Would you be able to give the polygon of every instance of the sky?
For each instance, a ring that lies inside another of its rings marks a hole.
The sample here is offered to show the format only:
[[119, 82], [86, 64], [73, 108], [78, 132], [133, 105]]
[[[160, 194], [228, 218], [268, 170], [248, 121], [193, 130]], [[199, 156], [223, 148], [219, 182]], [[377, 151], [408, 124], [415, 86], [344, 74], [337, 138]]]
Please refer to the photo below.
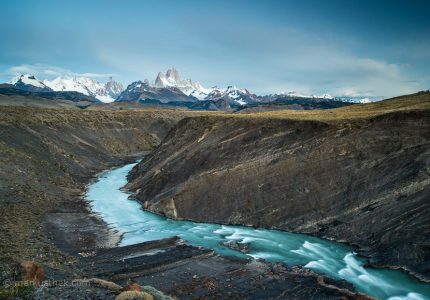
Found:
[[154, 80], [159, 71], [165, 71], [170, 67], [176, 67], [183, 78], [192, 78], [207, 87], [235, 85], [258, 94], [279, 93], [285, 91], [294, 91], [309, 94], [329, 93], [336, 96], [392, 96], [430, 89], [430, 1], [411, 0], [407, 1], [327, 0], [323, 1], [253, 0], [157, 1], [148, 0], [98, 1], [2, 0], [0, 16], [0, 82], [4, 82], [17, 73], [32, 73], [40, 79], [50, 79], [60, 75], [93, 77], [104, 82], [110, 76], [126, 85], [133, 81], [146, 79]]

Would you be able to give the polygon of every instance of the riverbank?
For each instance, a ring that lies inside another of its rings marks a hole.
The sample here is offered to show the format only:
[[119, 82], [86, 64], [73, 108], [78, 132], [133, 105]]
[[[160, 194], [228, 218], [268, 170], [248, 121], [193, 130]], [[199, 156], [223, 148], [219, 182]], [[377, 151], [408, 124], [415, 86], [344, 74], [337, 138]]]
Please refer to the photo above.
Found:
[[[112, 170], [104, 174], [96, 181], [89, 186], [86, 195], [91, 204], [91, 209], [107, 222], [124, 234], [121, 244], [125, 249], [139, 243], [177, 236], [186, 241], [187, 245], [195, 247], [201, 247], [207, 251], [213, 251], [227, 261], [232, 260], [238, 260], [268, 262], [275, 264], [283, 264], [290, 267], [301, 266], [329, 277], [336, 280], [345, 280], [354, 286], [356, 290], [380, 299], [390, 299], [394, 297], [408, 297], [412, 295], [423, 298], [430, 297], [430, 286], [418, 282], [400, 271], [382, 270], [362, 267], [367, 262], [355, 255], [352, 249], [342, 244], [317, 238], [313, 236], [259, 228], [202, 223], [171, 219], [143, 210], [138, 202], [129, 199], [130, 194], [121, 189], [127, 182], [126, 177], [130, 170], [136, 163], [132, 163]], [[116, 270], [111, 272], [110, 265], [115, 260], [103, 259], [109, 262], [96, 267], [106, 273], [116, 274]], [[163, 249], [143, 251], [148, 254], [169, 253]], [[125, 257], [137, 257], [141, 255], [123, 253]], [[138, 264], [127, 263], [132, 269], [139, 268]], [[151, 269], [151, 264], [145, 263], [147, 269]]]
[[[141, 285], [149, 285], [179, 299], [246, 299], [270, 299], [287, 297], [291, 299], [306, 299], [314, 297], [321, 299], [343, 298], [348, 299], [373, 299], [355, 291], [352, 285], [344, 281], [331, 279], [300, 267], [289, 268], [282, 264], [275, 264], [262, 260], [247, 259], [230, 256], [219, 256], [209, 249], [189, 245], [177, 237], [173, 237], [140, 243], [135, 238], [136, 234], [152, 231], [155, 233], [159, 230], [171, 234], [167, 227], [148, 229], [137, 216], [143, 213], [136, 202], [127, 199], [128, 195], [119, 189], [126, 183], [125, 177], [131, 166], [128, 165], [99, 174], [99, 181], [92, 181], [84, 197], [90, 201], [91, 209], [103, 220], [124, 234], [121, 244], [127, 244], [125, 246], [97, 249], [79, 254], [76, 266], [80, 271], [81, 276], [101, 278], [123, 286], [127, 285], [130, 280]], [[70, 289], [63, 290], [54, 287], [56, 294], [70, 293]], [[59, 228], [64, 230], [60, 236], [67, 235], [70, 231]], [[103, 296], [107, 299], [113, 298], [113, 293]], [[52, 293], [49, 288], [42, 293]], [[154, 220], [148, 219], [145, 223], [152, 223]], [[180, 229], [174, 231], [180, 234]]]

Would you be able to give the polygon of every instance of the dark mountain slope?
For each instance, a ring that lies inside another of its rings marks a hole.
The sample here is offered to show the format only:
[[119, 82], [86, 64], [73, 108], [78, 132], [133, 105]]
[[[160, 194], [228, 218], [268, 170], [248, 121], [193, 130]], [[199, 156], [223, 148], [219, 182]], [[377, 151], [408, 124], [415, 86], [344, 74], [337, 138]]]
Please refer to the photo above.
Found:
[[60, 91], [62, 92], [56, 91], [35, 91], [18, 89], [12, 85], [8, 84], [0, 84], [0, 94], [10, 96], [16, 96], [14, 95], [29, 97], [36, 97], [43, 98], [51, 100], [67, 100], [75, 102], [82, 101], [86, 101], [96, 103], [100, 103], [102, 102], [93, 97], [85, 95], [81, 93], [73, 91]]
[[151, 86], [147, 83], [141, 81], [137, 81], [129, 85], [118, 97], [116, 101], [118, 102], [125, 101], [139, 101], [149, 99], [156, 99], [163, 103], [172, 101], [185, 102], [194, 102], [198, 100], [194, 97], [185, 95], [181, 90], [175, 87], [163, 88], [165, 87], [155, 87]]

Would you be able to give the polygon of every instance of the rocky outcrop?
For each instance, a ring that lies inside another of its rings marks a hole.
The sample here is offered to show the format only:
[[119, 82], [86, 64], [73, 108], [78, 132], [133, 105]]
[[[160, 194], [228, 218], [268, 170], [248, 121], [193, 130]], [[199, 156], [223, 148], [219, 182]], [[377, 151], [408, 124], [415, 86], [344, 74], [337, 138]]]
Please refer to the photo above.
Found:
[[98, 249], [94, 256], [83, 259], [81, 263], [87, 274], [108, 280], [124, 286], [129, 278], [136, 284], [141, 286], [143, 291], [150, 293], [157, 300], [167, 300], [172, 298], [165, 296], [150, 286], [155, 287], [165, 294], [173, 296], [177, 299], [312, 299], [358, 299], [369, 300], [373, 299], [355, 291], [352, 285], [344, 281], [331, 279], [299, 267], [289, 268], [282, 264], [274, 264], [261, 260], [244, 260], [220, 256], [211, 251], [187, 245], [177, 237], [109, 249]]
[[404, 267], [428, 279], [430, 274], [430, 201], [430, 121], [430, 93], [419, 94], [375, 104], [352, 106], [336, 110], [300, 114], [296, 113], [259, 114], [186, 118], [179, 122], [158, 148], [133, 169], [129, 176], [129, 187], [141, 201], [146, 201], [149, 210], [172, 217], [208, 222], [238, 224], [276, 228], [296, 232], [308, 233], [353, 244], [360, 253], [369, 257], [372, 264], [382, 266]]

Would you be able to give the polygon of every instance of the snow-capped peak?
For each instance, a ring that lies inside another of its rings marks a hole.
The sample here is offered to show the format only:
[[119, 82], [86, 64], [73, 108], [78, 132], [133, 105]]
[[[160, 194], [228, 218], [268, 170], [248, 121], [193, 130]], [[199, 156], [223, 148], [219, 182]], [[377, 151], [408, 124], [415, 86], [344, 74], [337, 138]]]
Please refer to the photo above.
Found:
[[294, 91], [289, 91], [285, 92], [282, 92], [278, 95], [292, 97], [306, 98], [310, 98], [327, 99], [334, 99], [332, 98], [334, 97], [327, 93], [321, 95], [311, 94], [311, 95]]
[[368, 103], [382, 100], [385, 98], [381, 96], [338, 96], [340, 97], [336, 97], [336, 99], [341, 101], [355, 103]]
[[166, 73], [166, 79], [169, 81], [176, 83], [180, 83], [181, 81], [179, 74], [179, 72], [174, 68], [170, 68], [172, 69], [168, 69], [168, 71]]
[[95, 80], [87, 78], [81, 77], [66, 77], [60, 76], [62, 77], [58, 77], [51, 81], [47, 80], [43, 80], [45, 84], [55, 91], [75, 91], [90, 96], [97, 93], [97, 90], [102, 88], [102, 84]]
[[280, 94], [281, 96], [296, 97], [310, 97], [310, 96], [294, 91], [288, 91], [284, 92], [281, 92]]
[[154, 83], [154, 87], [161, 88], [166, 88], [173, 87], [177, 88], [182, 91], [185, 95], [194, 97], [200, 100], [202, 100], [213, 90], [204, 88], [199, 82], [195, 82], [190, 79], [182, 80], [178, 72], [175, 68], [171, 68], [167, 70], [166, 74], [159, 72], [156, 78]]
[[116, 99], [121, 93], [124, 89], [124, 88], [122, 84], [118, 82], [113, 80], [111, 76], [109, 80], [105, 85], [105, 90], [108, 96], [109, 96], [114, 99]]
[[316, 98], [327, 99], [333, 99], [333, 96], [327, 93], [324, 93], [326, 94], [316, 96]]
[[25, 85], [31, 86], [42, 89], [49, 89], [43, 82], [37, 79], [34, 75], [28, 74], [19, 74], [12, 78], [8, 83], [16, 86]]

